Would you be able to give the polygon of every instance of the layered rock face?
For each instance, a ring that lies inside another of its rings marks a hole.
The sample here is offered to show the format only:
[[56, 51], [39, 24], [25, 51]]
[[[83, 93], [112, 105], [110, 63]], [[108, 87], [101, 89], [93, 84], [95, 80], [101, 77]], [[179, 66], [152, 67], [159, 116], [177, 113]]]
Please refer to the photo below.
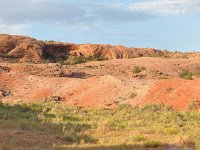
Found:
[[25, 62], [29, 61], [33, 61], [36, 62], [41, 61], [42, 57], [43, 50], [44, 44], [44, 43], [38, 41], [32, 38], [27, 37], [23, 36], [14, 36], [8, 35], [2, 34], [4, 35], [0, 35], [0, 54], [3, 55], [7, 55], [15, 58], [19, 58], [21, 62], [22, 61], [26, 61]]
[[148, 56], [162, 56], [163, 52], [155, 49], [147, 48], [129, 48], [122, 46], [114, 46], [107, 44], [108, 45], [102, 44], [73, 44], [69, 43], [53, 42], [47, 42], [39, 41], [35, 39], [29, 37], [21, 36], [13, 36], [4, 34], [0, 34], [0, 55], [3, 56], [7, 55], [7, 56], [19, 59], [22, 62], [39, 62], [43, 60], [44, 59], [52, 59], [56, 60], [63, 59], [67, 58], [68, 55], [83, 56], [103, 57], [109, 59], [122, 59], [139, 57]]
[[105, 57], [109, 59], [125, 59], [138, 57], [151, 56], [161, 56], [163, 53], [161, 51], [150, 48], [129, 48], [122, 46], [117, 46], [98, 44], [80, 44], [82, 45], [78, 45], [78, 49], [71, 51], [76, 54], [87, 56], [101, 57]]

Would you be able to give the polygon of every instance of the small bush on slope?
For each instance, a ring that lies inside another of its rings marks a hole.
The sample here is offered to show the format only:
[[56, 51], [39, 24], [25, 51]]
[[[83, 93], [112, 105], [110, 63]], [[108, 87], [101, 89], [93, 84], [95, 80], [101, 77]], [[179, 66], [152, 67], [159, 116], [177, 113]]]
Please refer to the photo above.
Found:
[[180, 77], [187, 80], [193, 80], [195, 78], [199, 78], [200, 76], [200, 72], [191, 72], [187, 70], [183, 70], [180, 74]]
[[132, 70], [133, 74], [139, 73], [145, 70], [146, 70], [146, 68], [141, 66], [135, 66]]
[[193, 78], [193, 73], [192, 73], [187, 70], [183, 70], [180, 75], [181, 78], [188, 80], [192, 80]]
[[101, 61], [106, 60], [108, 59], [103, 57], [99, 57], [87, 56], [88, 57], [84, 56], [79, 56], [69, 55], [67, 59], [67, 60], [64, 61], [63, 64], [68, 65], [72, 65], [84, 63], [91, 61]]

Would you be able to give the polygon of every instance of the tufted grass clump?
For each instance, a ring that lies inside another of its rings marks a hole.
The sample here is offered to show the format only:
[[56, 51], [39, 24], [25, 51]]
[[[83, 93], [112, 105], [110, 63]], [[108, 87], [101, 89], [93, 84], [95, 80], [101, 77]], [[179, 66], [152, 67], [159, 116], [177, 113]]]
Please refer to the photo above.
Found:
[[141, 72], [145, 70], [146, 70], [146, 68], [142, 66], [134, 66], [134, 68], [132, 70], [133, 74], [136, 74]]
[[180, 77], [187, 80], [193, 80], [193, 73], [187, 70], [183, 70], [180, 74]]

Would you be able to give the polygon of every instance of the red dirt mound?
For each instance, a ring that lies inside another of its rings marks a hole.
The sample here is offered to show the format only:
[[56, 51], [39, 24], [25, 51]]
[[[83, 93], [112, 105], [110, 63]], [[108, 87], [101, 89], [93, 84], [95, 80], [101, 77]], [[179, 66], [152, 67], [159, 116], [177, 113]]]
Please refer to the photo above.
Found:
[[179, 109], [182, 108], [188, 108], [190, 102], [196, 102], [200, 103], [200, 79], [191, 80], [177, 79], [172, 79], [168, 80], [163, 80], [157, 81], [150, 91], [146, 98], [146, 100], [141, 103], [163, 103], [174, 107], [175, 108]]

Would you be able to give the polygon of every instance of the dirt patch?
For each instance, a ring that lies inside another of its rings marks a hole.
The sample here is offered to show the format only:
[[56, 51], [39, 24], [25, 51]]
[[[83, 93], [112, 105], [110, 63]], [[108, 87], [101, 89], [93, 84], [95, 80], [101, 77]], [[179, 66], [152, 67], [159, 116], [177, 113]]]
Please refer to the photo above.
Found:
[[195, 101], [200, 101], [200, 95], [199, 93], [200, 89], [199, 84], [200, 86], [200, 79], [191, 80], [175, 79], [171, 79], [169, 80], [163, 80], [157, 81], [148, 94], [146, 100], [143, 101], [143, 103], [163, 103], [174, 107], [178, 109], [183, 108], [187, 108], [189, 103]]

